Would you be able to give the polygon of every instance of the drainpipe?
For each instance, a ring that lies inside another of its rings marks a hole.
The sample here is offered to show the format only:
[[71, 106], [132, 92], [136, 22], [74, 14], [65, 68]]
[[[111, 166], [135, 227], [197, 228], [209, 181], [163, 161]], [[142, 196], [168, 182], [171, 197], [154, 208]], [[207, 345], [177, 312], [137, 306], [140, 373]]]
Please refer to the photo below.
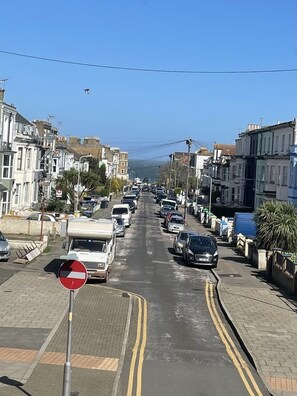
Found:
[[9, 116], [8, 130], [7, 139], [7, 148], [9, 149], [10, 133], [11, 126], [11, 122], [13, 114], [12, 111]]

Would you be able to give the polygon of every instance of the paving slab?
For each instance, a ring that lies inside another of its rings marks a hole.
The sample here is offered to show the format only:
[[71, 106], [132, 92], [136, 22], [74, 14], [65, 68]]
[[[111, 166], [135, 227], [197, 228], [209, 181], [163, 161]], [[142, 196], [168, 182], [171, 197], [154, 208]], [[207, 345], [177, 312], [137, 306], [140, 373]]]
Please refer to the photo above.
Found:
[[[218, 268], [213, 271], [218, 280], [218, 294], [221, 305], [226, 315], [271, 394], [278, 396], [297, 396], [297, 304], [296, 297], [291, 296], [270, 282], [265, 273], [254, 267], [229, 244], [223, 241], [217, 236], [220, 258]], [[211, 231], [198, 222], [194, 216], [188, 216], [187, 227], [203, 234]]]

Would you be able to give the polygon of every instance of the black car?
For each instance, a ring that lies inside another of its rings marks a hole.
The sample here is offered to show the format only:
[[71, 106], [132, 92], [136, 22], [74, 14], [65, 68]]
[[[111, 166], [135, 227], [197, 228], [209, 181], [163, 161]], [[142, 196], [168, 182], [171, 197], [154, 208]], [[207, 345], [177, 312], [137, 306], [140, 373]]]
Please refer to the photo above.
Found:
[[131, 212], [134, 213], [135, 213], [136, 207], [136, 205], [133, 199], [122, 199], [122, 203], [125, 204], [129, 204]]
[[190, 235], [183, 249], [182, 254], [183, 258], [187, 265], [200, 264], [217, 268], [218, 260], [218, 252], [217, 245], [213, 238], [209, 236], [201, 235]]
[[162, 194], [157, 194], [155, 198], [155, 202], [158, 203], [160, 203], [162, 199], [166, 199], [167, 198], [167, 194], [165, 193], [160, 193]]

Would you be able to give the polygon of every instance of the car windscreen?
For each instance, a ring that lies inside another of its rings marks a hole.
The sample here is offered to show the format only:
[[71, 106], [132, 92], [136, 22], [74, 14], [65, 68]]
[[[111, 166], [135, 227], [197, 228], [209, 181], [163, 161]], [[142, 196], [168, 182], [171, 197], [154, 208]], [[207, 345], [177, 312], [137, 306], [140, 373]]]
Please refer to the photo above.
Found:
[[186, 233], [182, 233], [179, 235], [179, 239], [185, 241], [186, 241], [188, 234]]
[[215, 245], [212, 239], [208, 237], [200, 236], [196, 236], [198, 237], [191, 238], [190, 243], [190, 247], [194, 248], [197, 247], [211, 248], [215, 248]]
[[6, 241], [6, 239], [0, 230], [0, 241]]
[[181, 217], [173, 217], [170, 219], [170, 223], [180, 224], [184, 224], [184, 219]]
[[175, 208], [176, 204], [176, 202], [173, 202], [169, 200], [164, 200], [163, 198], [162, 203], [162, 205], [170, 206], [172, 209], [172, 207]]
[[164, 205], [166, 206], [162, 206], [161, 210], [166, 211], [170, 211], [172, 208], [170, 206]]
[[121, 207], [117, 208], [113, 208], [112, 213], [114, 215], [126, 214], [128, 213], [128, 209], [126, 208]]
[[82, 251], [80, 250], [95, 252], [105, 252], [106, 250], [106, 242], [101, 240], [92, 239], [84, 238], [73, 238], [71, 246], [71, 250]]

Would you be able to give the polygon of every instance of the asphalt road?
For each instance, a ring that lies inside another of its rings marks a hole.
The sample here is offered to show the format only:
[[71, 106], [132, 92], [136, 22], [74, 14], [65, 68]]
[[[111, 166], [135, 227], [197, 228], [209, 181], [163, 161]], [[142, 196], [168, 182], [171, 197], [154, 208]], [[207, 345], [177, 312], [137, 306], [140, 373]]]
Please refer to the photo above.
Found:
[[[144, 336], [146, 344], [143, 365], [138, 362], [142, 372], [141, 395], [146, 396], [156, 395], [187, 396], [199, 395], [226, 396], [251, 395], [233, 363], [222, 341], [211, 317], [207, 303], [206, 285], [215, 285], [216, 281], [210, 270], [185, 267], [181, 258], [174, 255], [171, 248], [174, 235], [166, 233], [161, 225], [161, 220], [156, 213], [158, 207], [154, 202], [151, 193], [143, 193], [140, 199], [138, 209], [133, 216], [133, 223], [124, 238], [118, 240], [117, 257], [112, 270], [109, 285], [144, 297], [148, 308], [147, 331]], [[220, 315], [222, 322], [243, 358], [247, 360], [225, 319]], [[253, 376], [261, 389], [264, 396], [268, 394], [253, 367], [249, 367]], [[123, 373], [128, 375], [131, 356], [128, 352], [124, 364]], [[216, 310], [220, 309], [214, 295]], [[122, 394], [127, 394], [122, 383]], [[133, 394], [138, 395], [137, 390], [133, 388]]]
[[[158, 206], [154, 203], [152, 193], [143, 193], [139, 202], [139, 208], [133, 216], [132, 226], [128, 229], [124, 238], [119, 238], [117, 242], [117, 254], [107, 286], [127, 291], [136, 295], [132, 315], [128, 342], [117, 396], [160, 396], [196, 396], [223, 396], [268, 395], [259, 377], [253, 368], [248, 364], [253, 377], [261, 390], [261, 393], [251, 393], [239, 374], [217, 328], [209, 307], [208, 287], [216, 285], [216, 281], [210, 270], [185, 267], [181, 258], [173, 254], [172, 247], [173, 235], [165, 232], [161, 225], [161, 220], [157, 215]], [[19, 270], [24, 269], [21, 264], [0, 263], [0, 284]], [[247, 363], [248, 361], [223, 316], [219, 313], [221, 323], [228, 332], [236, 347]], [[131, 371], [135, 348], [140, 351], [135, 360], [135, 370]], [[216, 293], [213, 298], [215, 309], [219, 311]], [[141, 334], [137, 348], [138, 329]], [[93, 286], [103, 287], [99, 283]], [[134, 378], [130, 377], [133, 371]]]

